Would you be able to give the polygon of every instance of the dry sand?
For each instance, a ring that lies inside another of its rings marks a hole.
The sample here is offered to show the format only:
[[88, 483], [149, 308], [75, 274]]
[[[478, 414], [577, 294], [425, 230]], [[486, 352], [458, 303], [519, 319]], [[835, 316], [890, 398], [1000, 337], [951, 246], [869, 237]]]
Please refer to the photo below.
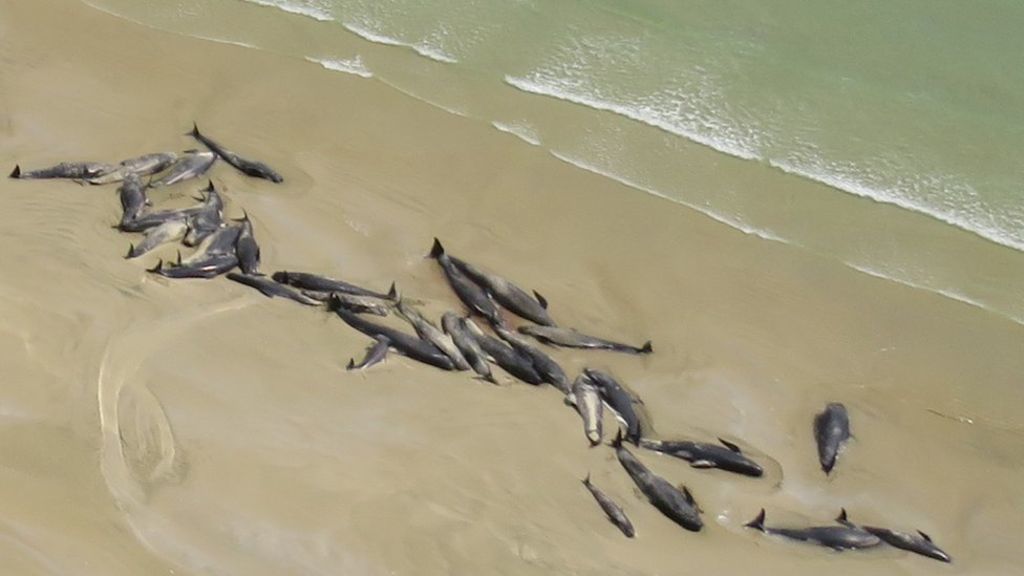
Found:
[[[363, 374], [342, 369], [369, 341], [326, 313], [275, 300], [228, 281], [163, 281], [143, 271], [174, 248], [133, 261], [121, 259], [131, 239], [111, 229], [120, 209], [113, 189], [58, 182], [0, 180], [0, 367], [0, 566], [11, 575], [610, 574], [936, 574], [1010, 574], [1024, 564], [1020, 532], [1024, 515], [1024, 327], [956, 302], [866, 276], [788, 246], [744, 235], [693, 212], [570, 167], [515, 138], [417, 102], [372, 80], [330, 73], [311, 63], [152, 31], [67, 0], [0, 1], [0, 161], [35, 168], [70, 159], [115, 160], [143, 152], [192, 147], [183, 133], [195, 119], [207, 133], [278, 168], [287, 178], [281, 187], [245, 178], [222, 164], [211, 173], [237, 216], [244, 207], [254, 220], [266, 270], [313, 270], [384, 290], [392, 280], [435, 314], [460, 306], [426, 253], [435, 234], [454, 253], [544, 293], [560, 323], [638, 343], [652, 338], [656, 353], [647, 357], [560, 351], [555, 354], [573, 375], [585, 365], [611, 370], [643, 395], [661, 436], [731, 437], [768, 464], [768, 478], [751, 480], [644, 453], [643, 460], [671, 481], [687, 483], [705, 511], [705, 532], [685, 533], [641, 500], [607, 447], [588, 449], [579, 421], [554, 390], [518, 385], [494, 386], [395, 357]], [[770, 522], [828, 522], [843, 505], [855, 520], [929, 532], [956, 560], [952, 566], [888, 549], [842, 554], [771, 539], [741, 527], [764, 506]], [[818, 470], [810, 428], [813, 414], [833, 399], [848, 404], [855, 436], [831, 479]], [[579, 481], [587, 473], [632, 516], [639, 537], [627, 541], [608, 523]], [[200, 188], [194, 183], [153, 194], [158, 204]]]

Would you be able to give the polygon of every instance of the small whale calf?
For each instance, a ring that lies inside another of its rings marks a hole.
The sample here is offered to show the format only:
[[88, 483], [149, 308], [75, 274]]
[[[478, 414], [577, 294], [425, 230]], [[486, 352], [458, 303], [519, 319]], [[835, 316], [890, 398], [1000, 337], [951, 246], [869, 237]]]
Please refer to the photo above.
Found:
[[701, 510], [691, 493], [685, 486], [680, 489], [673, 486], [663, 478], [653, 473], [630, 452], [623, 444], [621, 430], [612, 444], [616, 451], [617, 459], [637, 486], [650, 502], [664, 515], [682, 527], [690, 531], [700, 531], [704, 525], [700, 517]]
[[740, 448], [736, 444], [720, 439], [721, 445], [717, 444], [687, 441], [663, 441], [643, 438], [640, 443], [642, 447], [686, 460], [695, 468], [714, 468], [754, 477], [759, 477], [763, 475], [762, 467], [742, 453]]
[[[929, 535], [921, 531], [914, 533], [906, 533], [878, 527], [865, 526], [858, 527], [876, 536], [891, 546], [951, 564], [952, 558], [934, 543]], [[844, 507], [837, 519], [839, 523], [848, 526], [855, 526], [848, 518]]]
[[851, 435], [848, 415], [845, 406], [840, 403], [829, 403], [823, 411], [815, 416], [813, 424], [814, 435], [816, 440], [820, 464], [822, 469], [826, 474], [830, 474], [834, 467], [841, 451]]
[[226, 162], [245, 174], [254, 177], [262, 178], [277, 183], [283, 182], [283, 177], [277, 172], [262, 162], [248, 160], [229, 150], [201, 133], [195, 123], [192, 131], [187, 134], [195, 138], [220, 157]]
[[876, 536], [865, 530], [851, 525], [835, 525], [798, 528], [775, 528], [765, 526], [765, 510], [761, 509], [757, 517], [744, 526], [755, 529], [767, 534], [780, 536], [789, 539], [813, 543], [839, 551], [851, 549], [861, 549], [874, 547], [880, 544], [881, 540]]
[[381, 362], [385, 359], [391, 344], [390, 339], [384, 335], [380, 335], [376, 339], [374, 344], [368, 348], [364, 358], [360, 363], [356, 364], [354, 359], [350, 359], [345, 370], [362, 370]]
[[588, 474], [586, 478], [582, 480], [583, 484], [591, 494], [605, 513], [607, 517], [626, 537], [631, 538], [635, 537], [635, 530], [632, 524], [621, 507], [601, 491], [593, 485]]
[[134, 174], [129, 174], [123, 181], [118, 191], [122, 208], [122, 216], [121, 223], [123, 225], [136, 219], [141, 215], [148, 201], [141, 178]]
[[580, 333], [574, 329], [550, 326], [526, 325], [519, 327], [519, 331], [532, 336], [543, 342], [553, 345], [574, 348], [610, 350], [635, 354], [648, 354], [653, 352], [652, 344], [649, 340], [641, 346], [637, 347], [587, 335]]

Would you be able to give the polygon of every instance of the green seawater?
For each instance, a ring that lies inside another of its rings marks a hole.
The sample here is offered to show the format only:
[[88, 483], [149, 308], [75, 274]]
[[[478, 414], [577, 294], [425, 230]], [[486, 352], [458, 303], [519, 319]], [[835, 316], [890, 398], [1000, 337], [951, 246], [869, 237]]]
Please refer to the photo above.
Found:
[[431, 0], [88, 0], [89, 4], [153, 27], [318, 61], [328, 70], [358, 74], [450, 111], [488, 123], [581, 168], [597, 172], [704, 213], [746, 233], [840, 260], [854, 269], [947, 296], [1024, 323], [1024, 167], [1019, 151], [1024, 141], [1024, 35], [1024, 3], [915, 0], [901, 2], [598, 0], [587, 1]]

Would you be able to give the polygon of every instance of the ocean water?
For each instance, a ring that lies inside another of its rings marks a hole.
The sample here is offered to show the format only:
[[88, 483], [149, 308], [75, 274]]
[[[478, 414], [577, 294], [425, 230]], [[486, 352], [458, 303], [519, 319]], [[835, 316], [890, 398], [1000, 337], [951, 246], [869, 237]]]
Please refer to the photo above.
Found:
[[1024, 6], [1013, 3], [916, 0], [892, 4], [782, 1], [773, 3], [663, 0], [541, 2], [530, 0], [87, 0], [88, 4], [154, 27], [311, 60], [329, 71], [370, 78], [449, 111], [485, 122], [529, 145], [544, 147], [559, 159], [703, 213], [758, 240], [780, 241], [846, 263], [853, 270], [896, 281], [1024, 322], [1024, 164], [1018, 157], [1024, 138], [1024, 71], [1017, 60], [1024, 51]]

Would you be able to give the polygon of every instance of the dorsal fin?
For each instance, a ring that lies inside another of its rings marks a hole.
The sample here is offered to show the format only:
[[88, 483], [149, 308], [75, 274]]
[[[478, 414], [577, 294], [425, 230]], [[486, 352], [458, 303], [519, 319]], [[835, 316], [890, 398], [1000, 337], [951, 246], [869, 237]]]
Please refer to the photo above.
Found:
[[393, 281], [391, 285], [387, 294], [390, 299], [395, 300], [399, 299], [395, 282]]
[[846, 509], [844, 506], [838, 516], [835, 519], [838, 523], [845, 524], [849, 523]]
[[13, 178], [16, 179], [20, 178], [21, 174], [21, 172], [20, 165], [16, 165], [12, 171], [9, 175], [9, 178]]
[[732, 451], [736, 453], [742, 453], [741, 449], [737, 445], [724, 439], [720, 437], [717, 439], [727, 448]]
[[932, 540], [930, 536], [926, 533], [920, 530], [918, 530], [918, 532], [927, 542], [932, 543]]
[[428, 257], [436, 259], [445, 254], [445, 250], [439, 240], [435, 236], [433, 245]]
[[533, 292], [540, 306], [546, 310], [548, 307], [548, 301], [538, 292], [535, 289]]
[[762, 508], [756, 518], [750, 522], [748, 522], [744, 527], [753, 528], [759, 530], [763, 532], [766, 530], [764, 524], [766, 513], [764, 508]]

